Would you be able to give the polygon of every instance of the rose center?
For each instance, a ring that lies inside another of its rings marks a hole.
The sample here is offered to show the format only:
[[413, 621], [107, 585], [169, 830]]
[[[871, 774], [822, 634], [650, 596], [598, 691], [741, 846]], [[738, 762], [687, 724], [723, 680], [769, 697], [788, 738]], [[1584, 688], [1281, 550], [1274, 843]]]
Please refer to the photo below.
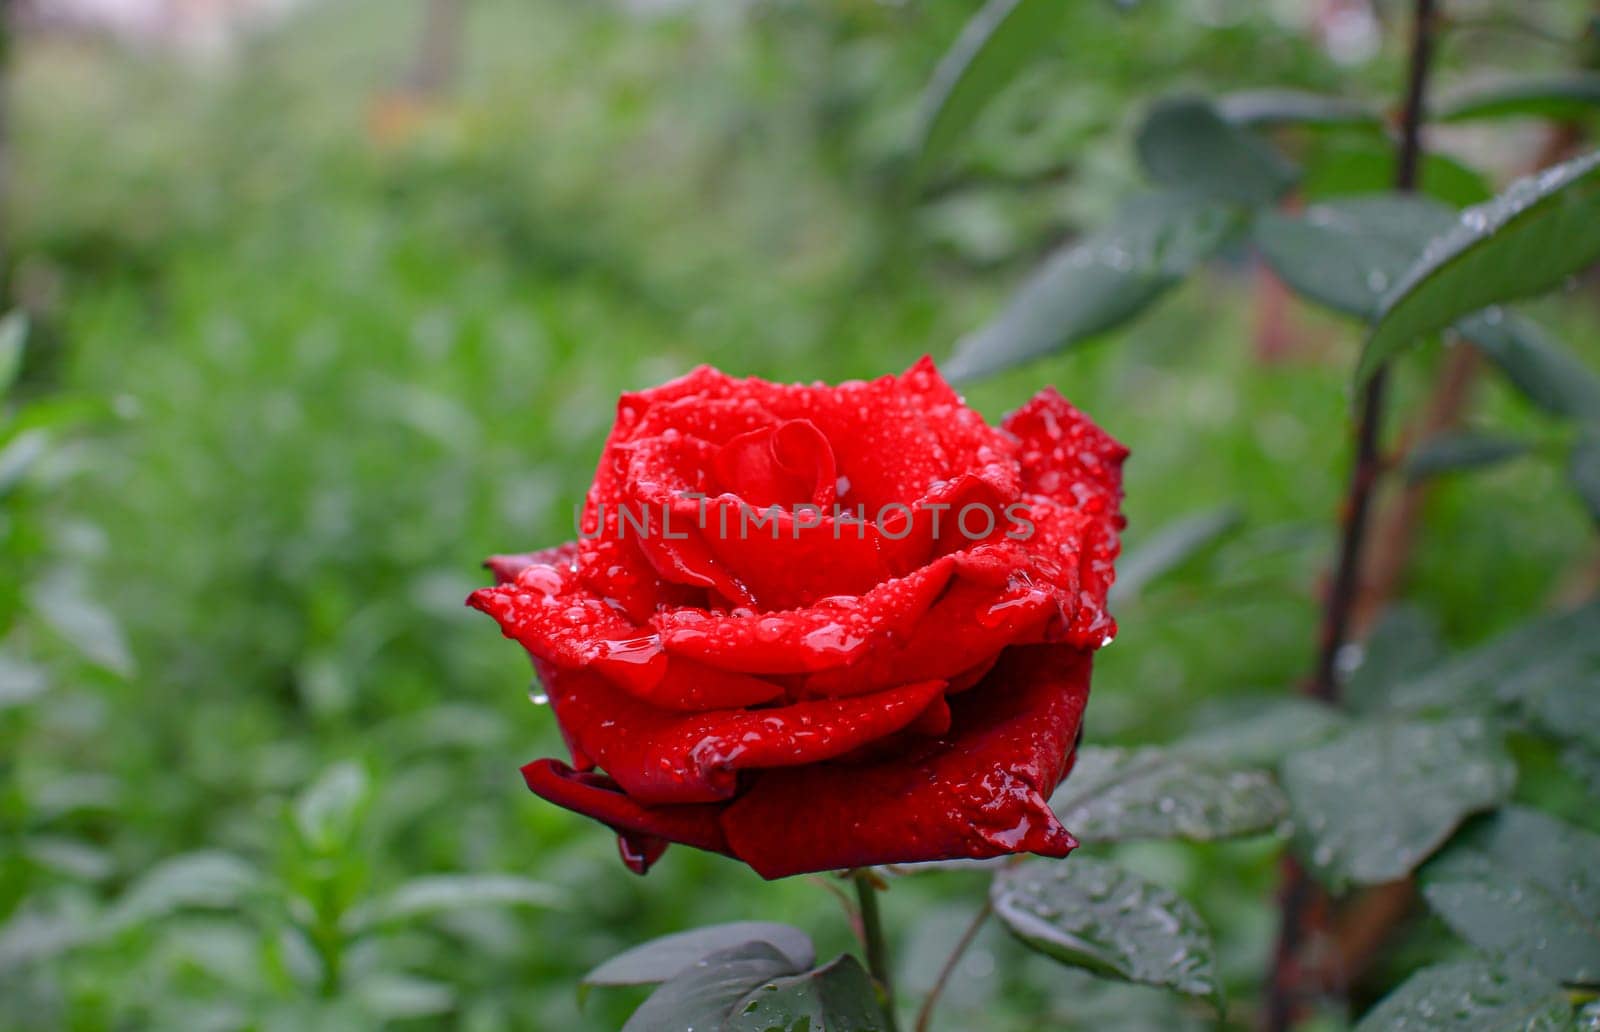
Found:
[[832, 447], [821, 431], [809, 420], [795, 418], [774, 426], [750, 431], [728, 441], [715, 456], [715, 471], [724, 490], [734, 493], [747, 503], [759, 507], [813, 504], [827, 509], [836, 498], [837, 467]]

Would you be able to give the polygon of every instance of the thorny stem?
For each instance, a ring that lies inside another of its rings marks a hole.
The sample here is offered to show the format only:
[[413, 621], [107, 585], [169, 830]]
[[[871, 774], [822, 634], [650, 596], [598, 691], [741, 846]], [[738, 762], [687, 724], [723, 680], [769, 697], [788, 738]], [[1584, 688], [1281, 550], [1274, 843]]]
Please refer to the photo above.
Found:
[[888, 1032], [898, 1032], [891, 968], [877, 897], [880, 887], [877, 877], [869, 867], [854, 871], [852, 875], [857, 891], [862, 935], [869, 971], [881, 989], [885, 1000], [884, 1012], [888, 1023]]
[[[1383, 466], [1379, 446], [1388, 375], [1387, 366], [1380, 367], [1363, 387], [1358, 412], [1356, 454], [1344, 504], [1342, 536], [1332, 585], [1324, 602], [1317, 662], [1306, 693], [1322, 701], [1336, 701], [1339, 693], [1337, 662], [1349, 634], [1351, 616], [1359, 593], [1366, 533], [1373, 492]], [[1284, 1032], [1293, 1021], [1298, 1003], [1298, 956], [1302, 950], [1307, 915], [1315, 908], [1318, 892], [1306, 871], [1292, 858], [1287, 860], [1282, 895], [1280, 932], [1274, 956], [1265, 1026], [1268, 1032]], [[1395, 188], [1410, 193], [1417, 185], [1421, 154], [1421, 134], [1436, 13], [1434, 0], [1415, 0], [1407, 86], [1401, 121]]]
[[914, 1032], [928, 1032], [937, 1002], [962, 957], [975, 939], [992, 912], [992, 904], [986, 900], [958, 941], [942, 966], [935, 981], [918, 1012]]

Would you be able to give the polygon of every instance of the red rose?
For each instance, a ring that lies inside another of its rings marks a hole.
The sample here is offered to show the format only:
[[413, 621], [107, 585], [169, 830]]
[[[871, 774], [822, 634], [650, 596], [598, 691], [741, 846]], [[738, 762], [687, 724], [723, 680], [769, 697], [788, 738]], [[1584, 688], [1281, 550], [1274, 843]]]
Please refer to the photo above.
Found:
[[877, 864], [1033, 852], [1061, 857], [1077, 845], [1046, 804], [1070, 763], [1088, 691], [1092, 650], [1110, 641], [1116, 627], [1104, 608], [1119, 545], [1122, 447], [1050, 388], [993, 429], [954, 392], [926, 358], [901, 376], [827, 387], [736, 380], [706, 366], [666, 385], [623, 396], [585, 507], [579, 541], [542, 552], [490, 559], [498, 584], [469, 598], [532, 654], [571, 753], [571, 765], [545, 758], [523, 768], [533, 792], [615, 828], [629, 866], [642, 873], [672, 841], [735, 856], [766, 877]]

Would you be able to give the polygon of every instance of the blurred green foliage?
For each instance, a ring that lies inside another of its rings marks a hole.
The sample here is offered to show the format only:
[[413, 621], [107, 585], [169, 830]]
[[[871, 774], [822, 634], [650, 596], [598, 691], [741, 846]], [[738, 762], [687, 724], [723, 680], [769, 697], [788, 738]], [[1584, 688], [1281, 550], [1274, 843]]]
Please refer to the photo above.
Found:
[[[915, 210], [900, 203], [922, 86], [969, 12], [962, 3], [766, 2], [673, 9], [479, 0], [469, 6], [460, 82], [448, 97], [419, 100], [396, 93], [422, 5], [368, 1], [322, 5], [251, 41], [235, 66], [203, 69], [82, 40], [24, 37], [14, 54], [7, 232], [13, 294], [33, 315], [1, 448], [36, 422], [48, 442], [0, 507], [0, 1027], [17, 1027], [614, 1029], [642, 992], [600, 990], [578, 1011], [578, 975], [645, 937], [716, 920], [783, 919], [812, 931], [825, 957], [849, 943], [849, 926], [818, 878], [767, 885], [735, 863], [677, 848], [643, 881], [623, 870], [609, 834], [524, 792], [517, 765], [560, 750], [553, 722], [518, 690], [532, 674], [489, 623], [461, 607], [484, 555], [565, 540], [620, 392], [706, 363], [780, 379], [834, 379], [895, 371], [983, 323], [1044, 246], [1103, 217], [1133, 190], [1131, 131], [1146, 98], [1182, 86], [1296, 85], [1379, 100], [1395, 95], [1399, 61], [1392, 41], [1352, 66], [1335, 65], [1312, 42], [1295, 4], [1081, 4], [1069, 42], [1008, 89]], [[1113, 348], [1089, 348], [984, 382], [971, 400], [995, 417], [1051, 381], [1133, 449], [1127, 480], [1130, 548], [1186, 514], [1231, 506], [1239, 526], [1123, 603], [1120, 640], [1100, 658], [1088, 734], [1099, 742], [1164, 740], [1195, 730], [1236, 697], [1283, 690], [1309, 666], [1315, 586], [1330, 549], [1357, 328], [1295, 308], [1305, 346], [1279, 361], [1257, 354], [1258, 280], [1238, 261], [1189, 283]], [[1518, 462], [1438, 485], [1407, 587], [1457, 644], [1505, 627], [1565, 589], [1573, 557], [1593, 553], [1591, 522], [1550, 463]], [[1155, 991], [1110, 987], [1028, 955], [990, 927], [948, 989], [943, 1028], [1183, 1028], [1206, 1020]], [[1196, 901], [1216, 935], [1234, 1022], [1247, 1024], [1272, 936], [1275, 842], [1128, 845], [1102, 851]], [[953, 871], [895, 880], [886, 904], [908, 995], [927, 987], [984, 882]], [[1511, 50], [1465, 30], [1444, 48], [1442, 78], [1461, 76], [1491, 45], [1513, 65], [1550, 59], [1536, 39]], [[1590, 297], [1546, 303], [1541, 312], [1594, 365], [1600, 319]], [[1478, 398], [1487, 425], [1537, 436], [1544, 418], [1498, 383]], [[1428, 918], [1399, 948], [1406, 965], [1461, 949]], [[1419, 357], [1396, 384], [1405, 405], [1424, 395], [1437, 356]], [[1572, 22], [1576, 4], [1538, 4], [1539, 18]], [[1526, 793], [1565, 777], [1552, 759]]]

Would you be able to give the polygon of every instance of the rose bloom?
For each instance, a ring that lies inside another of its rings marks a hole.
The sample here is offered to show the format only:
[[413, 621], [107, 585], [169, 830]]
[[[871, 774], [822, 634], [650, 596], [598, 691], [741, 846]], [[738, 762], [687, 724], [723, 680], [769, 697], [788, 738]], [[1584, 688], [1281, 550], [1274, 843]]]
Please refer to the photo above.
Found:
[[673, 382], [621, 397], [574, 543], [488, 561], [498, 583], [468, 599], [531, 653], [570, 753], [570, 761], [539, 759], [522, 770], [533, 793], [613, 827], [628, 865], [642, 874], [672, 841], [736, 857], [767, 878], [830, 869], [1029, 852], [1062, 857], [1077, 845], [1046, 803], [1071, 764], [1089, 688], [1091, 655], [1116, 632], [1105, 606], [1118, 552], [1123, 447], [1050, 388], [994, 427], [967, 407], [926, 357], [901, 376], [836, 385], [781, 385], [700, 368]]

